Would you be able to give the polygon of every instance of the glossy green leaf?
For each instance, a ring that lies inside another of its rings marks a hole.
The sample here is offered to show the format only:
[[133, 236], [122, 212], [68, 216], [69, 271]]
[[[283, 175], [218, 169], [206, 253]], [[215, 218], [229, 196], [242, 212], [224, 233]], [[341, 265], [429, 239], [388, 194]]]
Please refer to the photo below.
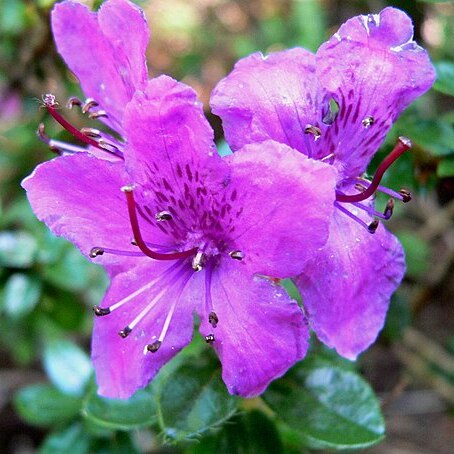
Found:
[[37, 243], [33, 236], [25, 232], [19, 232], [5, 231], [0, 233], [0, 266], [15, 268], [26, 268], [31, 266], [37, 253]]
[[86, 353], [76, 345], [68, 340], [58, 339], [51, 339], [46, 342], [43, 354], [43, 363], [47, 374], [54, 385], [61, 391], [65, 393], [78, 396], [82, 395], [84, 391], [92, 372], [92, 368], [90, 360]]
[[129, 430], [150, 425], [156, 422], [156, 408], [153, 395], [150, 391], [145, 389], [137, 391], [133, 396], [128, 399], [109, 399], [98, 396], [95, 390], [90, 394], [83, 405], [82, 414], [88, 421], [102, 427], [115, 430]]
[[218, 426], [232, 416], [236, 411], [238, 399], [228, 394], [225, 385], [221, 379], [220, 371], [209, 364], [201, 364], [196, 361], [194, 365], [185, 363], [169, 374], [157, 393], [158, 415], [158, 421], [165, 436], [177, 440], [193, 437], [203, 433], [209, 429]]
[[282, 442], [274, 422], [261, 412], [257, 410], [234, 416], [227, 423], [223, 425], [221, 430], [201, 439], [198, 443], [188, 448], [187, 452], [191, 454], [254, 454], [258, 453], [263, 454], [279, 454], [284, 452]]
[[275, 411], [277, 416], [287, 423], [291, 429], [299, 432], [305, 445], [315, 448], [344, 449], [358, 449], [373, 445], [381, 440], [384, 435], [384, 423], [377, 400], [371, 388], [359, 375], [352, 371], [324, 361], [307, 359], [295, 368], [282, 379], [273, 383], [263, 396], [268, 405]]
[[48, 435], [41, 446], [39, 452], [41, 454], [84, 454], [89, 452], [90, 441], [90, 437], [89, 435], [81, 423], [75, 423], [59, 431], [54, 432]]
[[438, 91], [451, 96], [454, 96], [454, 62], [442, 61], [434, 64], [436, 69], [437, 76], [436, 81], [433, 88]]
[[9, 277], [5, 285], [4, 294], [3, 308], [6, 314], [11, 318], [18, 319], [31, 312], [38, 302], [41, 294], [41, 282], [35, 277], [20, 273], [15, 273]]
[[81, 404], [81, 400], [73, 396], [65, 395], [51, 386], [46, 384], [37, 384], [23, 388], [17, 392], [14, 398], [14, 403], [16, 410], [25, 421], [30, 424], [40, 426], [51, 426], [64, 424], [76, 416], [79, 412]]

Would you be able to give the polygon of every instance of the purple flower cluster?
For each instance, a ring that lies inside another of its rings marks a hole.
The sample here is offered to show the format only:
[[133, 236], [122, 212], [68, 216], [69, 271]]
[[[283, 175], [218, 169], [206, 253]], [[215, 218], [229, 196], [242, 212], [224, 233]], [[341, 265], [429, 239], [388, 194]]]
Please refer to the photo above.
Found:
[[[150, 31], [140, 8], [125, 0], [107, 0], [95, 14], [81, 4], [67, 1], [56, 5], [52, 14], [52, 27], [59, 52], [79, 80], [87, 100], [71, 99], [69, 105], [110, 126], [117, 136], [91, 128], [77, 129], [64, 118], [53, 95], [42, 98], [49, 114], [84, 144], [80, 146], [49, 139], [41, 126], [40, 135], [60, 156], [39, 166], [23, 183], [34, 212], [55, 234], [69, 239], [90, 259], [106, 268], [112, 282], [101, 304], [96, 306], [92, 353], [100, 395], [125, 399], [149, 382], [161, 367], [191, 341], [195, 314], [200, 318], [200, 332], [222, 361], [222, 375], [230, 393], [254, 397], [307, 353], [310, 327], [324, 343], [352, 360], [373, 342], [383, 324], [390, 298], [406, 270], [400, 243], [375, 220], [391, 217], [394, 200], [409, 201], [406, 190], [395, 192], [380, 185], [382, 174], [411, 144], [403, 137], [370, 181], [361, 175], [399, 113], [433, 84], [434, 72], [426, 52], [412, 40], [412, 22], [403, 12], [389, 7], [379, 14], [351, 18], [315, 55], [299, 48], [267, 55], [254, 54], [238, 62], [231, 74], [219, 83], [212, 96], [213, 111], [222, 117], [226, 138], [235, 153], [222, 159], [217, 153], [212, 132], [193, 89], [166, 76], [148, 79], [145, 56]], [[277, 281], [293, 277], [303, 297], [303, 308], [290, 298]], [[376, 212], [372, 195], [378, 190], [391, 196], [384, 213]]]

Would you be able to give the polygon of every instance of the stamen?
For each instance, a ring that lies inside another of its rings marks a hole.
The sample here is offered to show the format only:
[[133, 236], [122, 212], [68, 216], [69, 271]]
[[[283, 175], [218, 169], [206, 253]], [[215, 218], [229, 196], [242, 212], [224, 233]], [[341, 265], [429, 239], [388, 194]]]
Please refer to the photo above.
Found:
[[97, 119], [101, 117], [108, 117], [106, 111], [102, 110], [98, 110], [98, 111], [90, 113], [88, 117], [91, 119]]
[[146, 345], [145, 350], [152, 353], [156, 353], [159, 349], [162, 343], [162, 342], [158, 340], [150, 344]]
[[208, 321], [214, 329], [215, 328], [216, 328], [219, 321], [217, 314], [213, 311], [211, 312], [210, 312], [208, 317]]
[[208, 334], [205, 338], [206, 343], [210, 344], [214, 343], [215, 339], [214, 334]]
[[375, 216], [385, 220], [389, 220], [392, 216], [394, 207], [394, 201], [393, 199], [389, 199], [386, 205], [385, 209], [383, 213], [376, 211], [373, 207], [369, 207], [364, 205], [359, 202], [353, 202], [352, 204], [357, 207], [368, 213], [372, 216]]
[[126, 326], [125, 328], [118, 333], [121, 336], [119, 337], [125, 338], [132, 332], [132, 328], [131, 330], [130, 326]]
[[68, 99], [66, 106], [68, 109], [72, 109], [75, 106], [82, 106], [82, 101], [78, 98], [74, 96]]
[[96, 316], [102, 316], [109, 315], [111, 312], [110, 308], [102, 308], [97, 305], [95, 305], [94, 307], [93, 305], [93, 310]]
[[236, 250], [237, 251], [233, 251], [229, 252], [229, 255], [232, 259], [240, 261], [244, 259], [245, 255], [242, 251]]
[[366, 116], [362, 121], [362, 125], [367, 129], [376, 122], [373, 116]]
[[376, 229], [377, 229], [379, 224], [377, 220], [375, 220], [369, 224], [366, 223], [361, 219], [357, 216], [352, 213], [348, 210], [340, 203], [336, 201], [335, 200], [334, 205], [337, 208], [346, 215], [358, 223], [370, 233], [375, 233]]
[[163, 221], [167, 221], [172, 220], [172, 216], [170, 212], [166, 211], [159, 211], [155, 216], [156, 220], [159, 222]]
[[80, 131], [83, 134], [88, 137], [99, 139], [102, 137], [101, 133], [98, 129], [92, 128], [83, 127]]
[[97, 247], [93, 247], [90, 251], [89, 255], [92, 259], [96, 257], [105, 254], [103, 253], [110, 254], [124, 256], [138, 257], [143, 256], [143, 252], [133, 251], [127, 251], [119, 250], [108, 248]]
[[142, 252], [149, 257], [156, 260], [176, 260], [186, 258], [194, 254], [198, 250], [195, 248], [182, 252], [166, 253], [155, 252], [149, 249], [142, 237], [138, 220], [135, 201], [133, 192], [135, 188], [130, 185], [120, 188], [126, 195], [129, 217], [135, 241]]
[[197, 272], [201, 271], [203, 268], [202, 264], [203, 264], [204, 259], [204, 255], [202, 251], [198, 250], [195, 256], [192, 261], [192, 269]]
[[372, 196], [377, 189], [382, 178], [387, 169], [406, 151], [411, 148], [411, 144], [410, 140], [404, 137], [399, 137], [398, 142], [392, 151], [382, 162], [379, 166], [368, 188], [360, 194], [348, 195], [338, 192], [336, 194], [336, 201], [349, 203], [354, 202], [359, 202]]
[[320, 138], [321, 134], [321, 129], [313, 125], [307, 124], [304, 131], [305, 134], [312, 134], [314, 137], [314, 141], [316, 141]]
[[84, 115], [85, 114], [93, 107], [97, 107], [99, 104], [92, 98], [87, 98], [85, 101], [85, 102], [82, 107], [82, 111]]
[[399, 190], [399, 194], [402, 196], [402, 200], [405, 204], [406, 203], [410, 201], [411, 201], [412, 197], [411, 192], [403, 188]]

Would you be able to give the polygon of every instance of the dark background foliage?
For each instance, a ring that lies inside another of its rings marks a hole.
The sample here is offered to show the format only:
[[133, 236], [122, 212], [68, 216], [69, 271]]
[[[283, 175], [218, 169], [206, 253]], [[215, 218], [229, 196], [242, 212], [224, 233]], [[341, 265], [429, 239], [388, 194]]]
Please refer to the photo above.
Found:
[[[454, 53], [454, 2], [431, 0], [420, 1], [268, 0], [154, 0], [137, 2], [145, 9], [153, 34], [147, 57], [151, 76], [166, 73], [195, 87], [207, 107], [210, 91], [239, 58], [257, 50], [268, 52], [296, 45], [315, 50], [346, 19], [360, 13], [377, 12], [388, 4], [404, 9], [414, 18], [417, 40], [429, 49], [439, 76], [433, 89], [404, 112], [371, 167], [371, 172], [400, 134], [413, 139], [413, 152], [403, 157], [386, 176], [388, 187], [408, 187], [416, 195], [412, 203], [399, 207], [389, 227], [398, 235], [406, 250], [408, 270], [404, 283], [393, 298], [386, 326], [376, 344], [353, 365], [315, 342], [308, 358], [270, 388], [261, 398], [242, 400], [228, 396], [219, 378], [219, 365], [199, 339], [162, 371], [152, 385], [127, 401], [110, 401], [96, 397], [88, 353], [92, 318], [90, 307], [99, 301], [108, 283], [102, 270], [86, 261], [70, 244], [54, 237], [34, 217], [18, 183], [40, 162], [53, 156], [34, 136], [38, 123], [45, 122], [49, 134], [60, 139], [69, 139], [39, 106], [42, 93], [53, 92], [61, 102], [80, 91], [76, 81], [56, 53], [49, 27], [49, 13], [54, 1], [0, 0], [0, 443], [0, 453], [28, 453], [40, 449], [42, 453], [208, 452], [272, 453], [327, 449], [367, 449], [375, 453], [449, 453], [454, 445], [454, 332]], [[222, 149], [224, 145], [219, 120], [207, 112]], [[384, 428], [380, 406], [387, 426], [387, 437], [382, 441]], [[81, 125], [83, 120], [75, 113], [71, 120]], [[101, 2], [85, 2], [95, 7]]]

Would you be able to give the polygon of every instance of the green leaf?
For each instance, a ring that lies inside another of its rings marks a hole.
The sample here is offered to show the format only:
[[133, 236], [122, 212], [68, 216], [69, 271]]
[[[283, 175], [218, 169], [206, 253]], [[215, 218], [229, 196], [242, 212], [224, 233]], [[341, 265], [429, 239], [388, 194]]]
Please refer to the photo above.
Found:
[[441, 61], [434, 64], [436, 69], [437, 77], [433, 88], [438, 91], [447, 95], [454, 96], [454, 63], [446, 61]]
[[17, 411], [22, 418], [28, 423], [32, 425], [43, 426], [51, 426], [64, 424], [76, 416], [79, 412], [81, 404], [81, 400], [73, 396], [65, 395], [51, 386], [46, 384], [35, 384], [21, 389], [16, 394], [14, 398], [14, 404]]
[[31, 266], [36, 255], [37, 249], [37, 244], [33, 236], [23, 231], [19, 232], [5, 231], [0, 233], [0, 266], [15, 268], [26, 268]]
[[3, 307], [7, 315], [13, 319], [18, 319], [31, 312], [38, 302], [41, 294], [41, 282], [34, 277], [21, 273], [15, 273], [9, 277], [5, 285], [4, 292], [4, 300]]
[[47, 436], [39, 450], [39, 454], [53, 454], [57, 453], [62, 454], [84, 454], [89, 452], [90, 441], [90, 437], [89, 435], [81, 423], [75, 423], [59, 431], [54, 432]]
[[396, 232], [397, 237], [399, 238], [405, 251], [407, 268], [407, 275], [413, 277], [420, 277], [428, 270], [428, 261], [430, 253], [430, 248], [429, 244], [417, 235], [409, 231]]
[[289, 373], [282, 379], [273, 383], [263, 396], [268, 405], [275, 411], [277, 415], [293, 429], [301, 434], [303, 443], [313, 448], [334, 449], [356, 449], [368, 447], [380, 441], [384, 435], [384, 423], [376, 397], [367, 383], [358, 375], [352, 371], [324, 361], [307, 359]]
[[82, 395], [84, 391], [92, 372], [91, 362], [86, 353], [73, 343], [67, 340], [57, 339], [51, 339], [46, 342], [43, 355], [43, 361], [45, 370], [53, 384], [63, 393], [78, 396]]
[[193, 437], [219, 425], [231, 417], [236, 411], [238, 399], [228, 394], [225, 385], [220, 378], [220, 371], [209, 364], [203, 364], [195, 362], [195, 364], [184, 363], [167, 376], [157, 391], [158, 420], [164, 435], [175, 440]]
[[232, 453], [239, 454], [279, 454], [284, 452], [282, 442], [274, 422], [261, 412], [257, 410], [234, 416], [227, 423], [223, 425], [222, 429], [200, 440], [200, 442], [188, 448], [187, 452], [191, 454], [228, 454]]
[[147, 426], [156, 423], [156, 408], [152, 392], [146, 389], [138, 391], [128, 399], [111, 399], [98, 396], [94, 390], [88, 397], [83, 406], [82, 414], [88, 421], [108, 429], [117, 430], [129, 430]]
[[446, 178], [453, 177], [454, 175], [454, 157], [444, 158], [438, 165], [437, 168], [437, 176], [440, 178]]

